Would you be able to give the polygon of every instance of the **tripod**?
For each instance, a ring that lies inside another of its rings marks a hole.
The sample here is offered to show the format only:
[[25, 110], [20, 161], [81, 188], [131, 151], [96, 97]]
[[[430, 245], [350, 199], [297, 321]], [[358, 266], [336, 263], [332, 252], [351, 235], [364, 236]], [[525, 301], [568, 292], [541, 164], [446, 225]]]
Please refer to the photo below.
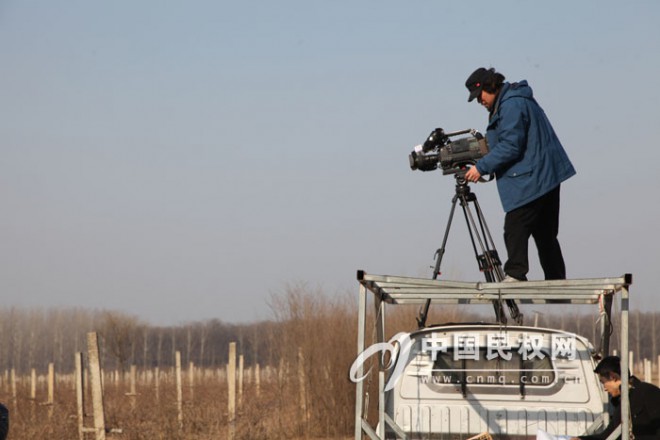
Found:
[[[456, 173], [455, 177], [456, 181], [455, 194], [452, 199], [449, 217], [441, 247], [435, 252], [435, 266], [433, 270], [433, 279], [437, 279], [440, 274], [440, 268], [445, 249], [457, 202], [460, 202], [466, 221], [473, 249], [480, 271], [484, 273], [487, 282], [496, 282], [504, 280], [504, 274], [500, 260], [489, 230], [477, 199], [476, 194], [472, 193], [465, 178], [463, 173]], [[511, 317], [517, 324], [522, 325], [523, 317], [514, 300], [506, 300]], [[494, 300], [493, 305], [498, 323], [506, 324], [507, 320], [501, 300]], [[431, 301], [429, 298], [426, 302], [417, 319], [418, 324], [420, 328], [425, 327]], [[476, 220], [470, 208], [470, 201], [474, 205]]]

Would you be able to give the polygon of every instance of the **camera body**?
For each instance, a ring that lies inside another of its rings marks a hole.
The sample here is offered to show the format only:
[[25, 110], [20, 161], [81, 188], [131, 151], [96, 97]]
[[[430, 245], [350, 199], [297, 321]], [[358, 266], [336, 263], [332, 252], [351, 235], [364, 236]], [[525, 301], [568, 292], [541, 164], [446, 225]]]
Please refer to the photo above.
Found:
[[[409, 156], [411, 170], [431, 171], [440, 168], [444, 175], [450, 174], [465, 173], [468, 165], [474, 165], [478, 159], [488, 153], [488, 146], [485, 138], [477, 130], [469, 129], [447, 133], [441, 128], [436, 128], [429, 136], [423, 144], [416, 146]], [[464, 137], [453, 140], [449, 138], [462, 135], [469, 135]]]

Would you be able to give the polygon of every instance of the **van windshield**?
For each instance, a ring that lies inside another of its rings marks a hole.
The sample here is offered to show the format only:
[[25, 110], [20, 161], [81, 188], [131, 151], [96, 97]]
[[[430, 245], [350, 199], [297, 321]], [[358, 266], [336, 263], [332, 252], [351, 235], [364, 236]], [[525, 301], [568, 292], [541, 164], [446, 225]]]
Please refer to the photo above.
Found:
[[451, 348], [444, 352], [437, 353], [433, 368], [434, 383], [459, 384], [498, 385], [548, 386], [555, 381], [555, 373], [550, 356], [542, 351], [543, 357], [537, 356], [525, 359], [518, 351], [512, 351], [508, 353], [507, 359], [500, 356], [488, 356], [485, 349], [481, 349], [468, 358], [460, 355]]

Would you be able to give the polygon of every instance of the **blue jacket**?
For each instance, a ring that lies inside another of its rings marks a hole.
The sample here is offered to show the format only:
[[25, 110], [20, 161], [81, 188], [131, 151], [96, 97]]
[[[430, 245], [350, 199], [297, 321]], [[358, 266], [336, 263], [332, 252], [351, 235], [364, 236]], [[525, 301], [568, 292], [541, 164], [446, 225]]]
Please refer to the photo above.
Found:
[[497, 181], [498, 190], [504, 211], [509, 212], [530, 202], [551, 191], [561, 183], [575, 174], [575, 170], [544, 112], [534, 99], [531, 87], [524, 80], [517, 83], [504, 83], [497, 98], [489, 120], [486, 135], [490, 151], [475, 164], [480, 174], [495, 174]]

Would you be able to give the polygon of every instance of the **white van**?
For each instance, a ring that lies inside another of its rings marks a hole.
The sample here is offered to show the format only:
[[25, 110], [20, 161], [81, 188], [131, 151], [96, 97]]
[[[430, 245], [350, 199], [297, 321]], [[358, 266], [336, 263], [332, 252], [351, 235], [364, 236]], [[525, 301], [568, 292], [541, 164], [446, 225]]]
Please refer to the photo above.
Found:
[[398, 344], [393, 361], [399, 368], [389, 369], [390, 390], [385, 392], [385, 410], [395, 425], [394, 429], [388, 425], [385, 431], [385, 438], [429, 439], [465, 439], [486, 431], [496, 439], [535, 439], [538, 429], [557, 435], [575, 436], [602, 430], [607, 424], [607, 397], [594, 373], [593, 347], [583, 337], [557, 330], [520, 326], [503, 326], [495, 324], [452, 324], [425, 328], [405, 335], [406, 344]]

